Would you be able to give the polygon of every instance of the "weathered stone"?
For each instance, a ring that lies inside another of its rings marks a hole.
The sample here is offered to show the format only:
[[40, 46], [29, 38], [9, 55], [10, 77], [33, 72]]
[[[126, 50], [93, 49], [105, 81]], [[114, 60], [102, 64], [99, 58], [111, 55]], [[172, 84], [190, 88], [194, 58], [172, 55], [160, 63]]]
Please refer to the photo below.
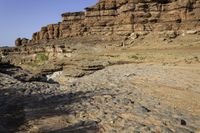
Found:
[[[189, 31], [200, 30], [200, 8], [200, 4], [199, 0], [177, 0], [179, 1], [171, 0], [156, 0], [141, 0], [143, 1], [135, 0], [100, 0], [97, 4], [93, 6], [85, 8], [86, 12], [79, 12], [63, 13], [62, 15], [63, 21], [57, 24], [51, 24], [47, 26], [41, 28], [41, 31], [34, 33], [31, 41], [33, 44], [41, 42], [44, 40], [50, 40], [54, 39], [71, 37], [91, 35], [112, 35], [118, 37], [118, 35], [123, 36], [135, 32], [147, 32], [176, 31]], [[16, 45], [21, 45], [19, 39], [16, 43]]]
[[160, 38], [162, 38], [166, 40], [171, 39], [173, 39], [177, 37], [178, 35], [178, 33], [174, 31], [163, 31], [165, 32], [160, 32]]
[[23, 46], [27, 44], [29, 40], [27, 38], [23, 38], [21, 41], [21, 43]]
[[185, 32], [188, 34], [197, 34], [198, 31], [196, 30], [189, 30]]
[[83, 12], [76, 12], [72, 13], [66, 13], [62, 14], [63, 21], [74, 21], [77, 20], [75, 21], [82, 20], [85, 18], [85, 13]]
[[22, 45], [21, 40], [21, 38], [17, 38], [15, 42], [16, 47], [17, 46], [21, 46]]

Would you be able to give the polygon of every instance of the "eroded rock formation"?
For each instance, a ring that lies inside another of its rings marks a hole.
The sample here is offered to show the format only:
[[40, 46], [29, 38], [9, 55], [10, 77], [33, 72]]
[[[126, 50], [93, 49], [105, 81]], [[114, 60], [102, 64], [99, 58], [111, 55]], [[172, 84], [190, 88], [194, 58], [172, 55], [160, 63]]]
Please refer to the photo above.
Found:
[[78, 36], [101, 35], [109, 36], [110, 35], [124, 36], [133, 32], [137, 32], [148, 31], [148, 32], [155, 31], [161, 31], [172, 30], [177, 31], [196, 30], [200, 30], [200, 0], [100, 0], [97, 4], [93, 6], [85, 8], [86, 12], [80, 12], [66, 13], [62, 14], [63, 21], [56, 24], [52, 24], [41, 28], [39, 32], [34, 33], [31, 40], [21, 39], [17, 38], [16, 45], [19, 46], [29, 44], [33, 44], [45, 42], [54, 39], [71, 37]]

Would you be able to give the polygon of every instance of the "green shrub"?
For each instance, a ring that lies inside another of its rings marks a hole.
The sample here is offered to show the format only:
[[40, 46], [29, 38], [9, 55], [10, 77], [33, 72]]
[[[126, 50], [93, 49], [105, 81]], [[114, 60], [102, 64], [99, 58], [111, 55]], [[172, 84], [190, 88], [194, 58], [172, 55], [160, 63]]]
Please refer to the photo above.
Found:
[[43, 62], [48, 60], [48, 56], [47, 56], [43, 53], [38, 53], [36, 56], [36, 61]]
[[131, 55], [133, 56], [129, 56], [129, 58], [132, 58], [138, 60], [140, 58], [136, 55]]

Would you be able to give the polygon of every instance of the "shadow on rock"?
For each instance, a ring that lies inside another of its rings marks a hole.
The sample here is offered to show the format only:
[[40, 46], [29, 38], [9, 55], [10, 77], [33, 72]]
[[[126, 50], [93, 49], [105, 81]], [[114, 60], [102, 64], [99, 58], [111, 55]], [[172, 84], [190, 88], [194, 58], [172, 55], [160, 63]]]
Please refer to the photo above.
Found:
[[31, 82], [35, 81], [40, 82], [46, 82], [50, 84], [57, 84], [59, 83], [55, 81], [51, 79], [52, 80], [48, 80], [46, 76], [48, 74], [49, 74], [53, 73], [53, 69], [52, 71], [42, 72], [38, 74], [32, 74], [31, 72], [23, 70], [21, 67], [15, 66], [11, 64], [5, 63], [0, 63], [0, 72], [4, 74], [6, 74], [22, 82]]
[[99, 127], [97, 122], [95, 121], [82, 121], [80, 122], [75, 124], [62, 129], [55, 130], [53, 131], [48, 132], [50, 133], [95, 133], [99, 132]]
[[[61, 116], [71, 114], [75, 112], [75, 111], [79, 111], [84, 109], [84, 107], [80, 108], [77, 109], [74, 105], [75, 104], [79, 104], [83, 101], [87, 101], [92, 100], [93, 95], [102, 95], [98, 92], [94, 92], [90, 91], [84, 92], [81, 91], [72, 93], [72, 92], [64, 94], [55, 94], [58, 92], [52, 92], [50, 89], [49, 93], [40, 93], [41, 91], [46, 89], [41, 86], [40, 90], [37, 90], [36, 94], [24, 95], [24, 93], [28, 88], [16, 88], [10, 87], [0, 91], [0, 120], [1, 118], [0, 127], [0, 131], [1, 133], [18, 132], [16, 131], [24, 132], [29, 129], [27, 128], [29, 127], [25, 127], [28, 121], [34, 121], [43, 118], [48, 118], [56, 116]], [[65, 128], [54, 131], [48, 131], [48, 129], [44, 129], [45, 131], [50, 132], [84, 132], [98, 132], [98, 123], [94, 121], [80, 121], [80, 122]]]
[[12, 92], [13, 90], [11, 87], [9, 91], [1, 90], [0, 93], [0, 132], [3, 133], [10, 133], [15, 131], [25, 122], [25, 118], [23, 100], [22, 96], [19, 95], [14, 92]]

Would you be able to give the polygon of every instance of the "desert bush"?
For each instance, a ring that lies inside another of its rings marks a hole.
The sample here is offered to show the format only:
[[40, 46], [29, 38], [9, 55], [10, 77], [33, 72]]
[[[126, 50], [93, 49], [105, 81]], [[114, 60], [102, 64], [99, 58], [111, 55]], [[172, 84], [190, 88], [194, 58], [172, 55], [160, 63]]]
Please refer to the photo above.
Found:
[[36, 61], [43, 62], [48, 60], [48, 56], [47, 56], [43, 53], [38, 53], [36, 56]]
[[136, 55], [132, 55], [128, 57], [134, 59], [138, 60], [140, 58]]

